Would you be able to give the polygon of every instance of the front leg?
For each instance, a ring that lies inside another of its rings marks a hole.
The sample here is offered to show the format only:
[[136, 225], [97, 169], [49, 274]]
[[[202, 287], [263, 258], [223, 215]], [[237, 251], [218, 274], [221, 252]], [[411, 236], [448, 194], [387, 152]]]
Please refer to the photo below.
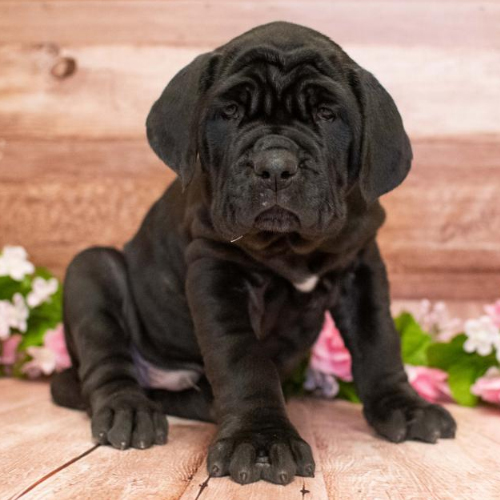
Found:
[[372, 242], [362, 253], [354, 270], [343, 278], [340, 300], [331, 312], [352, 356], [354, 382], [364, 406], [364, 413], [368, 422], [380, 434], [391, 441], [396, 442], [412, 439], [435, 443], [438, 438], [454, 438], [456, 427], [455, 422], [447, 410], [438, 405], [431, 404], [419, 397], [409, 383], [404, 369], [401, 357], [400, 340], [390, 313], [389, 287], [385, 267], [375, 242]]
[[217, 435], [209, 450], [208, 459], [208, 471], [211, 476], [229, 475], [242, 485], [262, 479], [279, 484], [286, 484], [292, 481], [295, 475], [314, 476], [314, 463], [309, 445], [302, 440], [287, 417], [278, 372], [252, 330], [249, 312], [249, 283], [243, 268], [235, 264], [205, 257], [190, 264], [187, 281], [187, 294], [208, 378], [213, 389], [216, 414], [219, 425]]

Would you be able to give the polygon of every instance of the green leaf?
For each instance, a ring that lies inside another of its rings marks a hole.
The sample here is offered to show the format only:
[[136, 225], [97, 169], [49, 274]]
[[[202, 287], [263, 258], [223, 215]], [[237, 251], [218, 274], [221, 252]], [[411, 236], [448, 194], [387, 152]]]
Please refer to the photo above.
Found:
[[428, 333], [424, 332], [413, 316], [408, 313], [403, 313], [395, 319], [395, 325], [401, 336], [401, 346], [403, 362], [406, 364], [417, 365], [427, 365], [427, 349], [433, 342], [432, 338]]
[[487, 356], [482, 356], [476, 353], [469, 353], [463, 350], [463, 346], [467, 338], [465, 334], [460, 334], [447, 343], [436, 343], [429, 347], [427, 352], [429, 365], [434, 368], [438, 368], [448, 372], [448, 381], [453, 398], [460, 404], [466, 406], [475, 406], [478, 402], [478, 397], [470, 393], [471, 387], [477, 379], [483, 375], [492, 366], [498, 365], [494, 352]]
[[402, 334], [405, 329], [410, 325], [416, 322], [414, 318], [410, 313], [406, 312], [402, 312], [400, 315], [395, 318], [394, 319], [394, 323], [397, 331], [401, 334]]
[[30, 319], [35, 318], [45, 320], [51, 322], [56, 321], [58, 324], [62, 318], [62, 302], [61, 298], [60, 293], [56, 292], [49, 300], [32, 309], [30, 315]]
[[[25, 298], [32, 289], [32, 285], [34, 277], [40, 277], [47, 279], [54, 277], [52, 273], [45, 268], [39, 266], [32, 275], [27, 275], [20, 281], [14, 280], [8, 276], [0, 276], [0, 300], [11, 300], [15, 293], [21, 293]], [[61, 290], [61, 286], [59, 284], [59, 291]]]
[[465, 334], [460, 334], [447, 343], [436, 343], [429, 347], [427, 351], [427, 355], [429, 366], [447, 371], [454, 364], [462, 358], [466, 358], [469, 354], [464, 351], [463, 346], [467, 338]]
[[62, 320], [61, 287], [59, 287], [58, 291], [52, 296], [50, 300], [31, 310], [30, 316], [28, 319], [28, 327], [19, 346], [20, 349], [25, 349], [30, 346], [38, 346], [43, 345], [44, 336], [47, 330], [54, 329]]
[[35, 271], [33, 276], [36, 277], [41, 277], [47, 280], [54, 277], [54, 276], [47, 268], [43, 267], [37, 267]]
[[470, 360], [458, 362], [452, 365], [448, 372], [448, 380], [452, 395], [456, 402], [465, 406], [473, 406], [478, 405], [479, 397], [471, 393], [471, 387], [479, 377], [481, 377], [487, 371], [488, 367], [484, 360], [480, 362], [476, 359], [473, 361]]
[[31, 322], [31, 323], [27, 331], [23, 335], [22, 341], [20, 342], [19, 347], [20, 350], [24, 350], [28, 347], [33, 346], [39, 346], [43, 345], [43, 341], [45, 333], [50, 329], [55, 327], [50, 324], [45, 322]]
[[464, 350], [463, 346], [467, 338], [465, 334], [460, 334], [452, 339], [450, 343], [436, 343], [428, 347], [427, 354], [430, 367], [439, 368], [446, 371], [450, 371], [451, 367], [459, 363], [465, 365], [473, 364], [482, 370], [486, 371], [489, 367], [499, 365], [494, 352], [486, 356], [482, 356], [476, 353], [469, 353]]
[[11, 300], [16, 293], [20, 293], [24, 295], [29, 291], [31, 287], [31, 283], [29, 278], [25, 277], [23, 281], [18, 281], [14, 280], [8, 276], [2, 276], [0, 279], [0, 300]]
[[339, 392], [337, 396], [338, 398], [346, 400], [357, 403], [361, 402], [358, 396], [353, 382], [347, 382], [337, 379], [339, 386]]

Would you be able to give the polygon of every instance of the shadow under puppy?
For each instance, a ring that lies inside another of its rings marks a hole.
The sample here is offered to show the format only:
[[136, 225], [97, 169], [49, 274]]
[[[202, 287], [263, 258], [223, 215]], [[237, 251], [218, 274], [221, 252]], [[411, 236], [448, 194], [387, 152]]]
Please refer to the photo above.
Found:
[[305, 27], [279, 22], [257, 27], [212, 52], [201, 55], [174, 77], [152, 108], [147, 121], [147, 133], [152, 149], [180, 176], [150, 210], [136, 236], [120, 251], [110, 248], [90, 248], [77, 255], [68, 268], [64, 293], [64, 324], [73, 367], [54, 378], [51, 394], [57, 403], [90, 411], [93, 437], [100, 443], [120, 448], [145, 448], [166, 442], [168, 424], [162, 413], [218, 422], [218, 430], [207, 455], [210, 476], [228, 475], [241, 484], [261, 479], [285, 485], [296, 476], [313, 476], [315, 466], [310, 448], [287, 418], [280, 382], [306, 357], [320, 330], [327, 310], [332, 314], [352, 356], [354, 380], [368, 421], [379, 434], [396, 443], [410, 438], [430, 442], [454, 436], [456, 423], [445, 409], [422, 400], [409, 385], [401, 360], [399, 339], [391, 318], [386, 270], [375, 241], [377, 233], [385, 214], [377, 198], [401, 184], [409, 171], [413, 154], [395, 103], [373, 75], [361, 68], [327, 37]]

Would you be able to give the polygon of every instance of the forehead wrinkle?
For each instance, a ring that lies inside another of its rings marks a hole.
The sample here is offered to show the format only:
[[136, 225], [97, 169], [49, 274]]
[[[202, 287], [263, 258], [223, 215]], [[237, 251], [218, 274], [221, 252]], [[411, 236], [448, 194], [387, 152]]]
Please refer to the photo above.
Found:
[[294, 87], [299, 86], [302, 81], [306, 80], [311, 81], [316, 78], [321, 77], [321, 74], [314, 68], [307, 64], [303, 66], [296, 66], [287, 73], [283, 74], [280, 83], [279, 93], [281, 95], [287, 91], [290, 87]]
[[342, 70], [342, 66], [338, 57], [333, 51], [329, 52], [328, 57], [324, 54], [316, 49], [301, 47], [285, 51], [268, 45], [262, 45], [258, 47], [253, 47], [235, 54], [234, 52], [227, 55], [225, 67], [222, 67], [221, 76], [226, 77], [252, 65], [259, 62], [275, 65], [287, 73], [297, 66], [311, 65], [324, 74], [328, 76], [338, 75]]
[[287, 54], [286, 63], [284, 68], [286, 72], [289, 72], [296, 67], [301, 67], [308, 66], [313, 68], [317, 71], [329, 77], [338, 76], [341, 65], [336, 55], [332, 53], [329, 58], [325, 57], [322, 53], [315, 49], [302, 48], [292, 51]]
[[220, 84], [213, 88], [213, 92], [217, 95], [223, 95], [238, 87], [246, 85], [250, 86], [255, 87], [256, 83], [252, 75], [248, 75], [234, 74]]
[[283, 102], [288, 111], [291, 112], [292, 101], [285, 102], [287, 95], [296, 102], [303, 118], [307, 115], [306, 104], [302, 95], [308, 85], [320, 87], [324, 89], [335, 97], [343, 98], [340, 94], [345, 94], [345, 90], [342, 90], [342, 78], [338, 81], [339, 72], [329, 63], [328, 75], [321, 71], [326, 64], [326, 60], [317, 51], [301, 49], [290, 52], [281, 58], [273, 57], [269, 60], [271, 52], [252, 49], [242, 54], [242, 58], [237, 58], [232, 61], [233, 65], [228, 67], [235, 69], [244, 60], [248, 61], [250, 57], [258, 57], [259, 64], [249, 64], [245, 66], [241, 66], [237, 72], [219, 80], [223, 82], [214, 89], [216, 94], [222, 95], [240, 86], [247, 86], [249, 91], [249, 115], [254, 115], [259, 108], [268, 116], [272, 115], [275, 101]]
[[260, 94], [268, 95], [271, 91], [278, 100], [282, 100], [284, 93], [291, 87], [299, 85], [305, 80], [309, 82], [318, 82], [323, 81], [324, 76], [313, 67], [307, 64], [303, 66], [295, 66], [287, 73], [274, 65], [268, 64], [264, 67], [254, 67], [246, 69], [235, 75], [220, 88], [221, 92], [229, 91], [233, 87], [247, 84]]
[[228, 51], [219, 67], [219, 81], [224, 81], [223, 90], [229, 90], [232, 84], [239, 84], [238, 79], [250, 77], [254, 79], [257, 85], [271, 84], [279, 99], [285, 88], [291, 84], [297, 77], [298, 73], [306, 71], [322, 74], [330, 78], [341, 79], [343, 74], [342, 64], [337, 54], [333, 51], [318, 50], [317, 48], [297, 47], [288, 50], [267, 44], [245, 49]]
[[298, 93], [301, 94], [303, 93], [306, 87], [311, 86], [319, 87], [327, 91], [327, 92], [335, 97], [345, 94], [344, 88], [340, 83], [333, 80], [325, 77], [321, 75], [315, 75], [313, 76], [307, 76], [298, 82], [297, 83]]

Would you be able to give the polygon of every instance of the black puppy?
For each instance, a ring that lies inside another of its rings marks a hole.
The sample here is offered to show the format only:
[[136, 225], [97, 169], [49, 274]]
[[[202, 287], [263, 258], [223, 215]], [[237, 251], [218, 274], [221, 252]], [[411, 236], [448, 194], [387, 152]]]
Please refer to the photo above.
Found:
[[207, 456], [210, 476], [230, 475], [236, 482], [247, 483], [261, 479], [286, 485], [295, 475], [314, 476], [314, 461], [310, 450], [287, 418], [280, 382], [306, 355], [319, 333], [326, 310], [331, 312], [353, 357], [354, 380], [368, 421], [380, 435], [396, 443], [411, 438], [430, 442], [454, 436], [456, 424], [446, 410], [421, 399], [409, 385], [401, 360], [399, 339], [391, 318], [386, 271], [374, 238], [385, 217], [377, 198], [399, 185], [409, 172], [412, 156], [410, 144], [393, 100], [374, 77], [360, 67], [328, 38], [302, 26], [279, 22], [255, 28], [214, 51], [198, 57], [174, 77], [152, 109], [147, 120], [147, 137], [156, 154], [180, 176], [150, 210], [136, 236], [120, 251], [109, 248], [91, 248], [78, 255], [68, 268], [64, 297], [64, 323], [74, 368], [56, 377], [51, 388], [56, 403], [90, 410], [94, 439], [121, 448], [143, 448], [166, 442], [167, 426], [163, 413], [218, 422], [218, 431]]

